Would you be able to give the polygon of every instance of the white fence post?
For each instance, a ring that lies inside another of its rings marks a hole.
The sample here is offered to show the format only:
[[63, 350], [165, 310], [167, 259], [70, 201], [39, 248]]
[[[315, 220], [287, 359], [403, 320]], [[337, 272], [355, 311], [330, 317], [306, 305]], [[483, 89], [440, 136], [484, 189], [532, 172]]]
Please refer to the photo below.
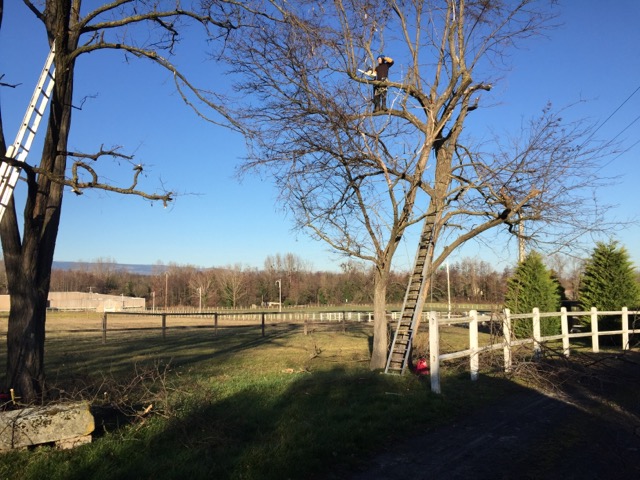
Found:
[[439, 341], [439, 328], [437, 315], [432, 310], [429, 314], [429, 341], [430, 363], [430, 369], [431, 391], [437, 394], [441, 394], [439, 370], [439, 358], [440, 354], [439, 349], [440, 342]]
[[566, 307], [561, 307], [561, 328], [563, 348], [563, 352], [566, 358], [570, 356], [570, 350], [569, 331], [567, 310]]
[[504, 310], [505, 316], [503, 325], [504, 347], [503, 346], [504, 353], [504, 369], [507, 373], [511, 372], [512, 363], [511, 340], [511, 321], [510, 312], [509, 308]]
[[628, 350], [630, 346], [629, 345], [629, 324], [628, 311], [627, 307], [623, 307], [622, 310], [621, 320], [622, 326], [622, 350]]
[[592, 348], [594, 353], [599, 353], [599, 347], [598, 324], [598, 318], [597, 311], [596, 307], [591, 307], [591, 320], [592, 342]]
[[470, 349], [471, 350], [470, 357], [470, 361], [471, 381], [477, 381], [479, 374], [478, 332], [478, 313], [476, 310], [472, 310], [469, 314], [471, 319], [469, 323]]
[[540, 312], [538, 307], [534, 307], [532, 312], [532, 316], [534, 348], [534, 357], [537, 358], [541, 355], [541, 329]]
[[[441, 355], [440, 350], [439, 320], [436, 313], [432, 311], [422, 315], [428, 316], [429, 328], [429, 347], [431, 378], [431, 390], [436, 394], [441, 394], [440, 375], [440, 362], [442, 358], [447, 360], [469, 356], [471, 376], [472, 381], [477, 380], [479, 376], [479, 357], [481, 350], [479, 346], [478, 322], [479, 318], [477, 310], [471, 310], [468, 315], [469, 337], [469, 349]], [[570, 340], [574, 337], [582, 337], [586, 335], [579, 332], [574, 336], [570, 330], [568, 310], [563, 306], [558, 313], [553, 312], [553, 316], [560, 315], [562, 336], [554, 335], [547, 337], [541, 337], [541, 321], [542, 315], [537, 307], [532, 312], [534, 350], [538, 353], [542, 350], [542, 341], [562, 338], [564, 354], [567, 358], [570, 354]], [[517, 315], [515, 319], [511, 317], [510, 309], [504, 309], [503, 331], [504, 339], [502, 346], [504, 354], [504, 369], [506, 373], [511, 372], [513, 367], [513, 355], [512, 346], [531, 342], [532, 338], [518, 339], [513, 336], [512, 329], [513, 322], [521, 318], [529, 318], [529, 314]], [[623, 350], [630, 349], [629, 334], [637, 330], [629, 330], [629, 313], [627, 307], [623, 307], [620, 311], [604, 313], [608, 315], [621, 314]], [[592, 348], [594, 353], [599, 353], [599, 338], [598, 309], [593, 306], [590, 310], [591, 324], [591, 334], [586, 333], [592, 338]], [[576, 312], [575, 315], [584, 315], [588, 312]], [[492, 346], [491, 350], [495, 347], [500, 349], [500, 344]], [[467, 318], [463, 318], [458, 322], [466, 322]], [[601, 334], [607, 335], [611, 333], [606, 331]]]

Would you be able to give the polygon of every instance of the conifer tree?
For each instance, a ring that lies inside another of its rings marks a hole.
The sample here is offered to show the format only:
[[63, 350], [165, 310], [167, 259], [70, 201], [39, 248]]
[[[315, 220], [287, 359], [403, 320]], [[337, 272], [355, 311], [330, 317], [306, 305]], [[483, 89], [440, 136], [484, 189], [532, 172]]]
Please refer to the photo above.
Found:
[[[505, 306], [513, 313], [530, 313], [536, 307], [542, 312], [554, 312], [559, 311], [561, 299], [560, 290], [558, 282], [544, 264], [541, 255], [536, 252], [531, 252], [517, 267], [512, 277], [508, 280], [505, 301]], [[541, 332], [542, 336], [558, 334], [560, 330], [560, 321], [558, 317], [541, 318]], [[514, 334], [519, 338], [532, 336], [532, 319], [517, 319], [513, 325]]]
[[[598, 242], [595, 247], [591, 257], [586, 263], [582, 276], [579, 292], [579, 299], [585, 311], [595, 306], [598, 310], [619, 311], [622, 307], [637, 308], [640, 303], [640, 288], [636, 280], [634, 268], [626, 249], [613, 240], [608, 243]], [[602, 323], [602, 329], [610, 329], [616, 326], [613, 318], [605, 318]]]

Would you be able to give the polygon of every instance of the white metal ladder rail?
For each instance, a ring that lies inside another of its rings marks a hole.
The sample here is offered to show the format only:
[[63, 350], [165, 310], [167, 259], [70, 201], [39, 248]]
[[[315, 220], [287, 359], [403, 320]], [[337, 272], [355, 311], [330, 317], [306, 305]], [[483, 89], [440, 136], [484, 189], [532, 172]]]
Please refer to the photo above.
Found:
[[401, 313], [391, 344], [384, 373], [394, 373], [402, 375], [407, 368], [416, 326], [421, 315], [424, 305], [425, 270], [431, 242], [430, 232], [423, 232], [418, 248], [414, 265], [405, 296]]
[[[24, 163], [26, 159], [49, 100], [55, 81], [55, 67], [54, 63], [55, 49], [55, 43], [51, 49], [30, 102], [14, 143], [7, 148], [7, 157]], [[0, 165], [0, 222], [13, 194], [14, 188], [19, 177], [20, 167], [11, 165], [3, 161]]]

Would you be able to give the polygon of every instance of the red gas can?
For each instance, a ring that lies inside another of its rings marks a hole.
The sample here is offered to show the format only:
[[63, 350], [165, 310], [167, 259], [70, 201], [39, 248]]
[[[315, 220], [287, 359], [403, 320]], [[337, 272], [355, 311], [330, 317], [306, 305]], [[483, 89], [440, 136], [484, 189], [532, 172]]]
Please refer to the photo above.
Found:
[[426, 358], [419, 358], [416, 364], [415, 371], [417, 375], [428, 375], [429, 373], [429, 367]]

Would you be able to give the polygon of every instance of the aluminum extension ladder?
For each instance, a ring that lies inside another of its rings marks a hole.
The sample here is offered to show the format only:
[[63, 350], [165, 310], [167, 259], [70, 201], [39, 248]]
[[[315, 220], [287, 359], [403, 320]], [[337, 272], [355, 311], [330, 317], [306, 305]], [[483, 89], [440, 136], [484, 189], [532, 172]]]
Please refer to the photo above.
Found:
[[[55, 43], [51, 49], [28, 107], [23, 121], [20, 127], [14, 143], [7, 148], [7, 157], [24, 163], [26, 159], [49, 100], [55, 81], [55, 67], [54, 63], [55, 49]], [[19, 177], [20, 168], [2, 161], [0, 165], [0, 222], [13, 194], [14, 188]]]
[[384, 373], [403, 374], [408, 366], [412, 343], [420, 317], [422, 313], [425, 299], [423, 292], [426, 284], [425, 279], [427, 259], [432, 245], [430, 232], [422, 233], [411, 277], [406, 291], [401, 313], [391, 344]]

